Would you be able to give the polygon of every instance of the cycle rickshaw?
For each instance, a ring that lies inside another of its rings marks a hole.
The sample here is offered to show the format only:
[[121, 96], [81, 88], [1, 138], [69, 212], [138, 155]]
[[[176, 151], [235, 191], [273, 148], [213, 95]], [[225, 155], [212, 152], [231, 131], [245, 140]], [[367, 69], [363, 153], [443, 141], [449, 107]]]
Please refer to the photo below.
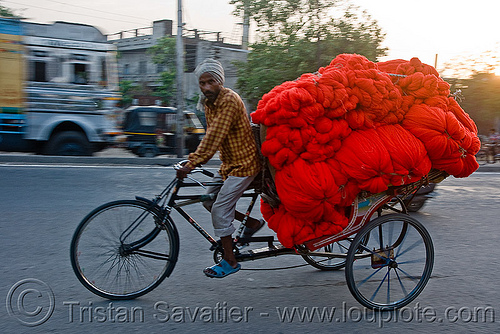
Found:
[[[407, 206], [418, 189], [430, 182], [439, 182], [448, 175], [433, 169], [426, 177], [414, 183], [393, 188], [378, 194], [360, 193], [350, 208], [348, 227], [338, 234], [321, 237], [290, 248], [285, 247], [278, 243], [274, 236], [255, 236], [248, 239], [240, 238], [246, 218], [240, 227], [235, 241], [250, 245], [244, 249], [235, 248], [236, 259], [240, 262], [291, 254], [300, 256], [309, 264], [321, 270], [336, 270], [344, 268], [348, 287], [355, 299], [365, 307], [378, 310], [390, 310], [402, 307], [414, 300], [423, 290], [431, 275], [434, 259], [434, 250], [431, 237], [423, 225], [408, 214]], [[80, 282], [92, 292], [102, 297], [114, 300], [132, 299], [150, 292], [172, 273], [178, 259], [180, 237], [171, 213], [174, 209], [210, 243], [214, 260], [217, 264], [222, 257], [222, 246], [185, 211], [183, 207], [208, 200], [203, 190], [195, 194], [183, 194], [183, 190], [201, 188], [215, 184], [211, 181], [200, 181], [201, 174], [211, 177], [212, 173], [204, 168], [197, 168], [192, 171], [188, 180], [173, 179], [160, 194], [153, 199], [138, 197], [132, 200], [120, 200], [107, 203], [90, 212], [78, 226], [72, 238], [70, 250], [72, 267]], [[264, 169], [261, 179], [242, 196], [251, 198], [245, 215], [249, 216], [259, 196], [268, 201], [277, 201], [272, 182], [269, 177], [269, 169]], [[259, 248], [251, 247], [260, 244]]]

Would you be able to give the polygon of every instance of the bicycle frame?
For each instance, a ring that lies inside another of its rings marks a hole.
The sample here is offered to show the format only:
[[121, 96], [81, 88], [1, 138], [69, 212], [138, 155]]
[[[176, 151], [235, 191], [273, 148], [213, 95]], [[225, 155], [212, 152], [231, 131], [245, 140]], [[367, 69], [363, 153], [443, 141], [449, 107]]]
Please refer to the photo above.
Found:
[[[153, 201], [138, 197], [135, 198], [151, 203], [152, 207], [158, 207], [160, 211], [164, 214], [164, 220], [168, 219], [173, 209], [177, 212], [209, 242], [211, 251], [218, 250], [222, 250], [221, 244], [188, 213], [182, 208], [189, 205], [202, 202], [207, 200], [206, 194], [180, 194], [181, 189], [186, 188], [217, 186], [224, 183], [212, 181], [202, 182], [188, 176], [191, 181], [187, 181], [175, 178]], [[250, 202], [244, 213], [244, 217], [237, 231], [235, 242], [263, 242], [267, 243], [267, 247], [255, 250], [245, 253], [239, 252], [237, 249], [235, 254], [238, 261], [243, 261], [269, 257], [284, 254], [298, 254], [297, 250], [274, 244], [276, 240], [274, 236], [251, 237], [250, 239], [242, 239], [241, 234], [260, 194], [254, 189], [249, 189], [243, 193], [242, 198], [250, 198]], [[140, 244], [133, 248], [140, 248]], [[200, 170], [203, 174], [207, 171]]]
[[[203, 187], [214, 186], [218, 186], [223, 184], [223, 182], [215, 182], [211, 181], [207, 182], [188, 182], [178, 179], [176, 184], [167, 203], [166, 209], [169, 215], [172, 209], [174, 209], [200, 233], [213, 247], [217, 247], [218, 243], [213, 236], [212, 236], [193, 218], [185, 211], [182, 207], [196, 203], [203, 202], [205, 194], [181, 195], [178, 192], [183, 188], [189, 188], [203, 186]], [[259, 195], [255, 190], [251, 193], [245, 192], [241, 197], [252, 198], [244, 215], [244, 219], [240, 227], [242, 229], [253, 209], [253, 208]]]

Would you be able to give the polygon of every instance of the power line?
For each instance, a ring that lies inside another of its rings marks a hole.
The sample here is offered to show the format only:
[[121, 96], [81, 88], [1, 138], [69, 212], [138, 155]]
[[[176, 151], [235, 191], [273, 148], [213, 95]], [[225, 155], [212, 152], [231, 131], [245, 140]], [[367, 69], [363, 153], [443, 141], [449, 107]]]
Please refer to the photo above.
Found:
[[[215, 33], [219, 32], [221, 36], [221, 37], [226, 38], [231, 42], [237, 43], [239, 40], [239, 38], [233, 36], [235, 35], [234, 29], [235, 29], [233, 26], [233, 31], [231, 32], [229, 36], [227, 36], [228, 32], [216, 31], [211, 32], [211, 33]], [[183, 15], [183, 21], [185, 25], [185, 30], [193, 30], [188, 28], [189, 26], [190, 25], [186, 22], [191, 22], [193, 21], [190, 16], [189, 10], [188, 8], [184, 8], [182, 12]], [[184, 19], [185, 17], [186, 19], [185, 21]], [[202, 30], [196, 29], [200, 31]]]
[[98, 12], [106, 14], [110, 14], [113, 15], [126, 17], [140, 19], [140, 20], [144, 20], [144, 18], [127, 15], [124, 14], [112, 13], [88, 7], [76, 5], [54, 0], [45, 0], [51, 2], [65, 5], [75, 7], [81, 8]]
[[[118, 22], [135, 23], [139, 24], [143, 24], [143, 22], [136, 21], [115, 19], [107, 17], [98, 16], [67, 11], [39, 6], [17, 2], [18, 1], [2, 0], [5, 2], [28, 7], [25, 9], [34, 8], [61, 13], [94, 18]], [[149, 19], [133, 16], [123, 14], [113, 13], [108, 12], [84, 6], [69, 4], [65, 2], [61, 1], [53, 0], [45, 0], [47, 1], [63, 5], [65, 5], [93, 11], [105, 14], [126, 17], [134, 19], [143, 20], [149, 21]], [[234, 28], [230, 35], [228, 39], [233, 42], [239, 39], [234, 37], [235, 33]], [[189, 13], [184, 14], [187, 15], [189, 19]], [[221, 33], [225, 35], [222, 31]]]
[[[8, 0], [4, 0], [4, 2], [15, 4], [23, 6], [27, 6], [31, 8], [36, 8], [46, 10], [53, 11], [61, 13], [68, 14], [83, 16], [113, 21], [130, 23], [131, 21], [130, 20], [124, 21], [126, 20], [112, 19], [107, 17], [103, 17], [85, 14], [72, 12], [65, 11], [38, 6], [33, 5], [29, 5], [22, 3], [17, 2]], [[132, 22], [135, 23], [140, 23], [138, 22]], [[110, 14], [112, 13], [107, 13]]]

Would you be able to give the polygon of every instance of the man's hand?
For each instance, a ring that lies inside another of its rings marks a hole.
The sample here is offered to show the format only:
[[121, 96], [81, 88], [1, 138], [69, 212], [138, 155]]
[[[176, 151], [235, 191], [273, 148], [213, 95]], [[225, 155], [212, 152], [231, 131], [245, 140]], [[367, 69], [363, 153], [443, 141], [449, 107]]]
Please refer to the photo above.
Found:
[[177, 178], [182, 179], [183, 179], [191, 172], [193, 168], [192, 168], [188, 166], [184, 166], [180, 168], [176, 171]]

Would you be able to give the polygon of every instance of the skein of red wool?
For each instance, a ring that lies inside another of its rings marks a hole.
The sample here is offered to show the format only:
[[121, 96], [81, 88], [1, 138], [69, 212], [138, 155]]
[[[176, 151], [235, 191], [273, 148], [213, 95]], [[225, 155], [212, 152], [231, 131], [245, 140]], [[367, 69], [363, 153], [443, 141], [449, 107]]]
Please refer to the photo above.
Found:
[[453, 98], [449, 97], [448, 99], [447, 97], [448, 106], [448, 110], [452, 112], [460, 123], [466, 127], [472, 134], [470, 135], [477, 135], [478, 131], [476, 124], [474, 122], [467, 113], [465, 113], [463, 109], [459, 106], [458, 102]]
[[332, 215], [336, 216], [338, 209], [335, 207], [340, 204], [344, 195], [342, 191], [341, 187], [347, 180], [340, 172], [332, 169], [331, 166], [324, 162], [308, 163], [302, 159], [298, 159], [291, 164], [284, 167], [281, 171], [277, 172], [275, 180], [278, 193], [280, 199], [283, 204], [294, 216], [304, 220], [315, 222], [324, 221], [332, 221]]
[[427, 154], [425, 147], [422, 142], [405, 129], [399, 124], [378, 127], [376, 131], [380, 139], [384, 144], [390, 156], [393, 168], [393, 173], [390, 178], [390, 185], [394, 186], [398, 186], [417, 181], [430, 172], [432, 164]]
[[412, 107], [406, 115], [402, 123], [405, 128], [422, 141], [434, 168], [443, 170], [452, 175], [458, 177], [462, 177], [470, 175], [478, 167], [474, 156], [479, 149], [480, 145], [476, 134], [468, 129], [461, 123], [460, 123], [452, 112], [447, 112], [440, 108], [420, 104]]
[[348, 219], [344, 214], [339, 213], [334, 218], [337, 224], [333, 224], [330, 222], [314, 222], [298, 219], [292, 214], [286, 211], [285, 206], [281, 205], [277, 208], [273, 208], [263, 201], [261, 204], [261, 209], [264, 219], [268, 222], [268, 226], [277, 233], [278, 240], [280, 241], [283, 246], [291, 248], [293, 246], [324, 235], [333, 235], [342, 231], [348, 225]]
[[427, 174], [431, 168], [441, 169], [456, 177], [467, 177], [478, 167], [474, 155], [480, 148], [476, 125], [449, 94], [449, 85], [440, 78], [436, 70], [414, 58], [409, 61], [399, 59], [376, 64], [359, 55], [345, 54], [338, 56], [327, 66], [319, 69], [317, 73], [306, 73], [295, 81], [283, 83], [264, 95], [252, 117], [253, 122], [268, 127], [266, 138], [262, 145], [262, 152], [276, 170], [276, 187], [282, 202], [278, 208], [272, 208], [264, 202], [261, 207], [264, 216], [282, 244], [288, 247], [325, 235], [338, 234], [347, 224], [346, 210], [361, 190], [377, 193], [390, 187], [415, 182]]
[[387, 149], [374, 129], [362, 130], [353, 131], [343, 142], [341, 148], [335, 156], [335, 160], [339, 161], [344, 172], [358, 183], [360, 189], [375, 193], [381, 192], [387, 190], [390, 183], [391, 176], [394, 172], [390, 155]]
[[433, 97], [437, 95], [441, 95], [447, 97], [450, 93], [449, 89], [450, 85], [440, 78], [437, 71], [431, 66], [420, 62], [419, 58], [413, 58], [409, 61], [399, 59], [377, 63], [379, 70], [392, 74], [391, 79], [397, 89], [401, 92], [403, 101], [401, 108], [406, 111], [414, 104], [422, 103], [424, 99]]

